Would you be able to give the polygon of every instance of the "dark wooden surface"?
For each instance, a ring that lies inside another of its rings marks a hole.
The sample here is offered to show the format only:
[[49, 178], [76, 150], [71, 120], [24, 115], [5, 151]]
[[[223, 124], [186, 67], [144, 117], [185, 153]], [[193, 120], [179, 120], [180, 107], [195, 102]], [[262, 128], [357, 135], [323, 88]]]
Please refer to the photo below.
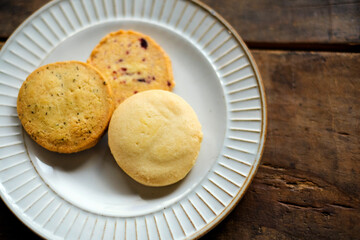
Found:
[[[353, 0], [297, 0], [293, 1], [239, 0], [203, 0], [234, 26], [248, 45], [259, 67], [266, 90], [268, 107], [268, 133], [262, 163], [252, 183], [244, 197], [224, 221], [202, 238], [204, 239], [360, 239], [360, 56], [359, 52], [360, 40], [360, 2]], [[0, 39], [3, 43], [20, 23], [48, 0], [0, 0]], [[0, 239], [39, 239], [36, 235], [19, 221], [4, 204], [0, 202]]]
[[360, 54], [307, 52], [271, 51], [252, 51], [261, 71], [267, 95], [269, 120], [267, 140], [261, 165], [254, 180], [245, 196], [231, 214], [203, 239], [360, 239], [360, 160], [360, 113], [359, 109], [360, 103], [359, 93], [360, 81]]
[[266, 0], [244, 0], [240, 1], [232, 0], [223, 1], [213, 0], [205, 0], [203, 1], [224, 16], [238, 31], [243, 37], [247, 43], [305, 43], [312, 44], [316, 43], [329, 44], [349, 44], [360, 43], [360, 38], [359, 34], [360, 30], [360, 5], [358, 0], [291, 0], [293, 1], [283, 0], [272, 1]]

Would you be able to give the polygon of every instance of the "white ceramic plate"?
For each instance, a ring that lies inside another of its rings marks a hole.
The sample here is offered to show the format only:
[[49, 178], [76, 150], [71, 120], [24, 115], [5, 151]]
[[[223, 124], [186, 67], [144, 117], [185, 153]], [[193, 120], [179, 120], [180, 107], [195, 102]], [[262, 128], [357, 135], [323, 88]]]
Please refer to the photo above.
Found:
[[[258, 71], [248, 50], [236, 32], [215, 12], [197, 1], [170, 0], [60, 0], [50, 2], [34, 14], [18, 28], [2, 49], [0, 56], [0, 183], [1, 197], [18, 218], [42, 237], [50, 239], [114, 239], [182, 239], [202, 236], [226, 216], [243, 195], [258, 167], [263, 148], [266, 128], [266, 111], [264, 91]], [[19, 88], [29, 73], [38, 67], [47, 63], [66, 60], [86, 61], [93, 48], [104, 35], [119, 29], [132, 29], [149, 35], [161, 45], [171, 58], [176, 85], [174, 92], [184, 98], [195, 109], [203, 128], [204, 138], [196, 165], [184, 180], [171, 186], [160, 188], [145, 187], [133, 181], [116, 165], [107, 145], [107, 136], [94, 148], [77, 154], [65, 155], [49, 152], [35, 144], [23, 130], [17, 117], [16, 100]]]

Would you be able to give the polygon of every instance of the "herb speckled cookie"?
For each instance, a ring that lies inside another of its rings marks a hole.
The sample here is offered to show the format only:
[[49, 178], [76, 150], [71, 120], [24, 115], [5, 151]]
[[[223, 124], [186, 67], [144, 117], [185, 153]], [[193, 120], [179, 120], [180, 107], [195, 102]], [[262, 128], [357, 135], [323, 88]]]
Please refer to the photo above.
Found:
[[176, 94], [167, 91], [159, 90], [148, 90], [132, 96], [128, 98], [115, 110], [109, 125], [108, 136], [110, 150], [118, 164], [128, 175], [138, 182], [148, 186], [164, 186], [172, 184], [179, 181], [185, 177], [191, 169], [195, 163], [199, 152], [203, 134], [202, 136], [201, 126], [195, 113], [189, 104]]
[[46, 65], [39, 68], [30, 74], [22, 85], [19, 92], [17, 102], [17, 107], [18, 115], [25, 130], [37, 143], [48, 150], [63, 153], [71, 153], [81, 151], [89, 148], [95, 145], [103, 134], [107, 127], [114, 108], [110, 86], [100, 72], [92, 66], [88, 64], [76, 61], [70, 61], [66, 62], [59, 62]]
[[141, 91], [153, 89], [159, 89], [171, 91], [175, 84], [173, 78], [171, 63], [170, 59], [161, 47], [152, 39], [148, 36], [137, 32], [120, 30], [106, 35], [94, 49], [91, 54], [87, 62], [99, 69], [110, 82], [113, 92], [115, 101], [117, 105], [123, 101], [128, 97]]

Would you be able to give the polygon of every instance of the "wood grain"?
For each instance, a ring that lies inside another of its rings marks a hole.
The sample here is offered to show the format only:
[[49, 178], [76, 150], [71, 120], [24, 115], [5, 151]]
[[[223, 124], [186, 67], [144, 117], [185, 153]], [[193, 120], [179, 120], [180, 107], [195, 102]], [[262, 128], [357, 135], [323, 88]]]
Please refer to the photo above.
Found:
[[[205, 239], [359, 239], [360, 233], [360, 97], [360, 54], [350, 53], [294, 51], [299, 48], [334, 51], [356, 51], [360, 45], [360, 2], [355, 0], [300, 0], [288, 1], [244, 0], [240, 1], [232, 0], [221, 1], [213, 0], [203, 0], [229, 21], [249, 45], [265, 50], [252, 50], [262, 76], [267, 95], [269, 124], [262, 164], [244, 197], [224, 221], [202, 238]], [[0, 40], [5, 41], [21, 22], [49, 0], [1, 0], [0, 5]], [[0, 239], [41, 239], [16, 218], [4, 203], [0, 203]], [[270, 51], [266, 48], [287, 48], [293, 51]]]
[[[360, 191], [359, 187], [360, 179], [360, 108], [360, 75], [360, 54], [275, 51], [254, 50], [253, 54], [261, 72], [267, 94], [268, 110], [268, 133], [262, 163], [254, 180], [244, 197], [231, 214], [218, 226], [206, 235], [204, 239], [243, 239], [356, 239], [360, 234]], [[3, 204], [1, 209], [2, 217], [0, 222], [3, 236], [12, 239], [26, 235], [36, 238]]]
[[[271, 46], [270, 43], [278, 47], [280, 43], [289, 46], [289, 44], [300, 44], [299, 47], [311, 47], [307, 44], [334, 44], [335, 49], [341, 48], [343, 45], [354, 46], [360, 45], [360, 2], [357, 0], [297, 0], [293, 1], [283, 0], [274, 1], [262, 0], [244, 0], [240, 1], [236, 0], [228, 0], [224, 1], [212, 0], [203, 0], [204, 3], [209, 5], [216, 11], [220, 13], [239, 33], [242, 37], [250, 46], [259, 47], [263, 45]], [[5, 39], [33, 12], [50, 0], [19, 0], [15, 1], [9, 0], [2, 0], [0, 4], [0, 21], [2, 25], [0, 29], [0, 38]]]
[[[270, 154], [265, 154], [263, 163], [275, 164], [280, 167], [292, 169], [300, 169], [322, 179], [357, 198], [360, 198], [360, 189], [358, 185], [360, 181], [360, 163], [359, 159], [360, 153], [360, 97], [360, 54], [324, 53], [300, 52], [266, 52], [254, 51], [256, 61], [260, 65], [268, 98], [270, 119], [267, 146], [271, 148]], [[276, 162], [270, 162], [273, 157], [277, 158]]]
[[360, 44], [360, 2], [356, 0], [298, 0], [293, 1], [283, 0], [272, 1], [264, 0], [228, 0], [224, 1], [212, 0], [204, 0], [202, 1], [210, 6], [224, 17], [239, 33], [246, 42], [257, 43], [314, 43], [337, 44], [347, 44], [349, 45]]
[[254, 180], [242, 201], [224, 221], [207, 235], [203, 239], [350, 239], [357, 239], [360, 235], [360, 147], [360, 90], [360, 54], [269, 51], [252, 51], [261, 72], [267, 94], [268, 108], [268, 133], [262, 163]]
[[0, 39], [6, 40], [19, 25], [29, 16], [35, 11], [45, 4], [50, 1], [48, 0], [15, 0], [17, 1], [11, 0], [1, 0], [0, 5], [0, 20], [1, 24], [0, 31]]

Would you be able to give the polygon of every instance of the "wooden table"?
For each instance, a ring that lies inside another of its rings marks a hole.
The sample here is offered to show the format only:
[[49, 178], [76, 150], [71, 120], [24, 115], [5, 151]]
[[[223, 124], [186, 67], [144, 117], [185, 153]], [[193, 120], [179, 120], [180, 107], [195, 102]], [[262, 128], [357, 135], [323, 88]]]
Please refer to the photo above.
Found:
[[[203, 0], [232, 24], [248, 45], [259, 67], [266, 90], [268, 107], [268, 121], [267, 140], [261, 166], [246, 194], [229, 216], [214, 229], [202, 238], [205, 239], [360, 239], [360, 53], [360, 2], [353, 0], [304, 0], [300, 1], [232, 0]], [[48, 0], [2, 0], [0, 4], [0, 34], [1, 46], [18, 25]], [[39, 239], [36, 235], [19, 221], [4, 204], [0, 202], [0, 239]]]

